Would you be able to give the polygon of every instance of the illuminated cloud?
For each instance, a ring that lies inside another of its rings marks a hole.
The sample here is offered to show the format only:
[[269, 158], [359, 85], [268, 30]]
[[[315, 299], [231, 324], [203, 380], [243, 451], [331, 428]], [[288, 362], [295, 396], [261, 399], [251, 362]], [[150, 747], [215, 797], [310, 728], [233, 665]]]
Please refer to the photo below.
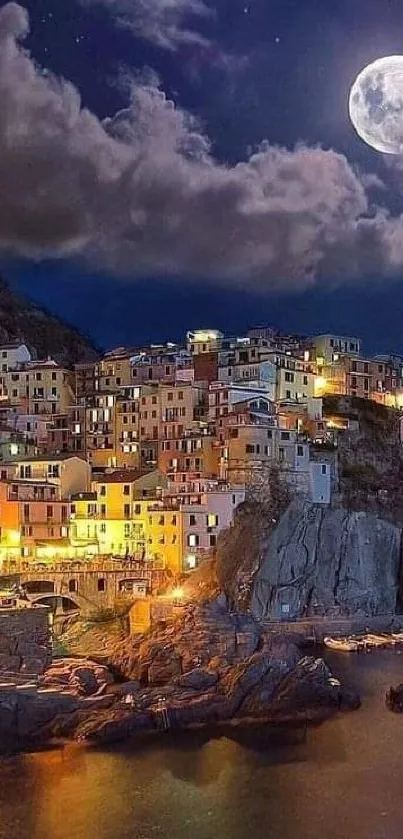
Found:
[[403, 270], [403, 220], [369, 204], [368, 192], [379, 185], [375, 178], [361, 178], [344, 157], [331, 150], [301, 146], [292, 151], [263, 144], [249, 159], [232, 168], [213, 160], [209, 141], [194, 118], [171, 104], [153, 82], [133, 85], [128, 108], [103, 123], [81, 105], [79, 93], [71, 84], [40, 71], [20, 44], [28, 30], [27, 14], [18, 4], [9, 3], [0, 10], [0, 99], [2, 106], [0, 125], [0, 249], [3, 253], [36, 258], [77, 256], [91, 266], [129, 277], [157, 275], [182, 276], [185, 282], [197, 278], [268, 289], [311, 286], [321, 274], [342, 281], [366, 274], [380, 276]]
[[112, 13], [116, 22], [123, 26], [131, 29], [134, 34], [158, 45], [163, 48], [173, 50], [184, 44], [207, 46], [209, 42], [199, 34], [195, 28], [198, 20], [211, 16], [213, 10], [202, 0], [79, 0], [84, 5], [102, 5]]

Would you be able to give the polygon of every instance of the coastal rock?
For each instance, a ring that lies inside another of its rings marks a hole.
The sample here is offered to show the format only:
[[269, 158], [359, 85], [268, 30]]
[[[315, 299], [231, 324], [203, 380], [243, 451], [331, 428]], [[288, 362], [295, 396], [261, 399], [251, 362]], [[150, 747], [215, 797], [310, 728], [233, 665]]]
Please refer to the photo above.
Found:
[[340, 707], [341, 693], [339, 682], [333, 678], [329, 669], [323, 660], [310, 657], [305, 657], [300, 660], [295, 668], [282, 679], [274, 691], [270, 701], [270, 711], [271, 719], [284, 721], [301, 718], [309, 720], [324, 716]]
[[76, 730], [75, 736], [78, 741], [85, 741], [100, 744], [116, 742], [128, 739], [136, 734], [146, 733], [155, 730], [154, 720], [152, 714], [140, 713], [136, 715], [129, 711], [120, 708], [109, 712], [106, 712], [92, 716], [79, 724]]
[[370, 616], [390, 614], [396, 610], [400, 562], [401, 529], [368, 512], [351, 512], [341, 508], [328, 508], [295, 500], [289, 507], [276, 528], [261, 546], [262, 561], [254, 581], [251, 604], [252, 614], [259, 620], [284, 620], [316, 615], [349, 616], [364, 614]]
[[40, 683], [42, 687], [51, 687], [64, 689], [68, 689], [78, 695], [93, 695], [103, 687], [113, 682], [113, 678], [107, 667], [85, 659], [62, 659], [60, 660], [55, 660], [40, 679]]
[[192, 689], [198, 691], [203, 691], [215, 686], [218, 680], [218, 674], [203, 668], [196, 668], [177, 678], [176, 682], [180, 687]]
[[170, 681], [181, 673], [181, 659], [170, 651], [169, 652], [156, 655], [147, 670], [147, 681], [150, 686], [164, 685]]
[[149, 637], [140, 642], [134, 637], [128, 638], [118, 646], [109, 659], [110, 666], [125, 679], [138, 679], [143, 684], [152, 686], [167, 684], [174, 678], [200, 667], [211, 670], [209, 664], [213, 659], [223, 667], [246, 659], [256, 651], [260, 642], [261, 630], [252, 616], [231, 614], [228, 610], [225, 595], [201, 605], [191, 605], [176, 622], [163, 629], [155, 629]]
[[396, 713], [403, 713], [403, 683], [394, 688], [392, 686], [386, 694], [385, 702], [388, 709]]

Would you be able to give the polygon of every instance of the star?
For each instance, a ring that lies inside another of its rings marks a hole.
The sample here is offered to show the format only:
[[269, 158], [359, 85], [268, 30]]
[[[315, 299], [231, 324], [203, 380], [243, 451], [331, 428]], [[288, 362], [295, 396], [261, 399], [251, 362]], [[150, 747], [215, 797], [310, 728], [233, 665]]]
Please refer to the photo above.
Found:
[[280, 38], [281, 37], [277, 36], [275, 38], [275, 43], [278, 44], [280, 43]]

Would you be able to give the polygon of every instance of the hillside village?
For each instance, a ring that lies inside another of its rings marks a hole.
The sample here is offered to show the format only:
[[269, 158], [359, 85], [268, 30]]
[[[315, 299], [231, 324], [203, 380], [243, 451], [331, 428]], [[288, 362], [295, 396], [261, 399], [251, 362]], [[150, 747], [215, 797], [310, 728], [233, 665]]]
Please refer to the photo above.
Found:
[[[341, 491], [357, 500], [361, 490], [379, 500], [387, 496], [388, 484], [381, 484], [386, 463], [376, 464], [359, 434], [361, 416], [377, 427], [379, 439], [387, 432], [393, 445], [385, 459], [397, 464], [395, 448], [401, 444], [400, 412], [403, 407], [403, 356], [364, 356], [359, 338], [323, 335], [306, 338], [280, 334], [270, 328], [254, 328], [241, 337], [228, 338], [215, 329], [189, 331], [182, 346], [174, 343], [117, 349], [67, 368], [50, 357], [38, 359], [36, 351], [21, 340], [0, 345], [0, 560], [5, 571], [33, 565], [84, 562], [97, 557], [134, 559], [176, 575], [192, 570], [215, 553], [218, 535], [232, 524], [237, 509], [257, 486], [266, 484], [273, 472], [292, 495], [320, 505], [328, 505]], [[355, 438], [361, 442], [349, 446], [350, 455], [347, 462], [343, 440]]]

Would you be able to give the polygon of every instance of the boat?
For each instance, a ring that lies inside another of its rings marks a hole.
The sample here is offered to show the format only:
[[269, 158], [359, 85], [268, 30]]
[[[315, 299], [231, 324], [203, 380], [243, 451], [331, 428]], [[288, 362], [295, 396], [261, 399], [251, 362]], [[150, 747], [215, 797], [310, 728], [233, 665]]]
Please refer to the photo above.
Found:
[[335, 651], [348, 652], [356, 652], [362, 647], [362, 643], [358, 639], [350, 638], [337, 638], [325, 637], [324, 642], [325, 646]]
[[372, 648], [376, 648], [380, 649], [395, 645], [399, 643], [403, 643], [403, 632], [398, 633], [382, 634], [368, 633], [364, 636], [345, 638], [334, 638], [328, 637], [324, 638], [324, 643], [326, 647], [335, 651], [352, 652], [356, 652], [362, 650], [366, 651]]

